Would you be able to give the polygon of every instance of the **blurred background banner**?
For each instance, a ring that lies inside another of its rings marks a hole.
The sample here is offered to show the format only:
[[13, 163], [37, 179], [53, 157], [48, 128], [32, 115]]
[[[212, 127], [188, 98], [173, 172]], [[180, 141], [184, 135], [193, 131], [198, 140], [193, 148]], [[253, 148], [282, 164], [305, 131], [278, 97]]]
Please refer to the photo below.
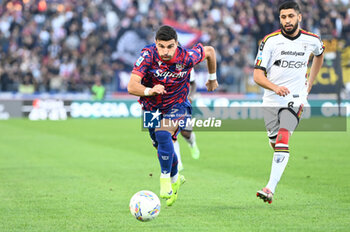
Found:
[[350, 44], [346, 47], [344, 41], [333, 39], [331, 40], [323, 40], [326, 47], [324, 64], [315, 80], [313, 88], [311, 93], [337, 93], [341, 91], [348, 85], [350, 84]]
[[177, 32], [178, 36], [178, 40], [181, 46], [183, 46], [187, 48], [189, 48], [199, 41], [202, 34], [200, 30], [197, 30], [190, 27], [189, 25], [185, 24], [181, 24], [176, 21], [167, 19], [163, 19], [163, 24], [172, 26]]
[[11, 118], [15, 118], [22, 117], [22, 105], [21, 101], [9, 100], [0, 100], [0, 120], [6, 120]]
[[132, 66], [139, 56], [140, 55], [140, 51], [147, 45], [147, 42], [144, 35], [139, 31], [132, 28], [128, 28], [124, 29], [123, 27], [123, 29], [119, 31], [118, 36], [117, 36], [115, 41], [116, 45], [116, 49], [112, 54], [112, 59], [114, 60], [118, 60], [129, 66]]
[[[132, 99], [124, 98], [125, 99], [98, 101], [86, 100], [66, 100], [48, 99], [44, 100], [40, 99], [28, 100], [0, 100], [0, 119], [5, 120], [11, 118], [27, 117], [33, 120], [64, 120], [68, 117], [77, 118], [140, 118], [142, 113], [141, 107], [136, 99]], [[227, 109], [232, 108], [235, 115], [239, 115], [237, 119], [262, 119], [261, 102], [263, 101], [259, 100], [236, 99], [238, 98], [226, 95], [221, 95], [211, 98], [206, 97], [195, 99], [192, 103], [194, 116], [198, 110], [212, 112], [221, 111], [221, 109]], [[305, 117], [313, 116], [322, 117], [335, 117], [339, 115], [339, 110], [337, 100], [309, 100], [312, 112], [304, 112]], [[341, 117], [350, 117], [350, 100], [343, 100], [341, 104]], [[219, 117], [225, 117], [220, 114], [218, 114]], [[230, 116], [231, 119], [235, 119], [234, 116]]]
[[[145, 45], [153, 43], [156, 30], [163, 24], [171, 25], [177, 30], [180, 43], [185, 47], [190, 47], [197, 42], [215, 47], [217, 54], [217, 75], [220, 86], [214, 94], [237, 99], [261, 99], [263, 91], [253, 80], [254, 61], [260, 40], [267, 34], [279, 29], [277, 6], [281, 1], [276, 0], [248, 1], [227, 0], [221, 1], [182, 0], [178, 1], [166, 0], [153, 1], [111, 0], [72, 1], [66, 0], [8, 0], [0, 2], [0, 100], [21, 100], [48, 99], [68, 101], [93, 99], [92, 87], [100, 82], [105, 89], [104, 100], [129, 99], [136, 99], [127, 94], [127, 86], [133, 65]], [[326, 48], [324, 65], [317, 77], [309, 99], [314, 100], [327, 100], [336, 101], [338, 105], [350, 99], [350, 7], [349, 0], [306, 1], [298, 0], [303, 16], [301, 28], [321, 36]], [[198, 91], [197, 98], [206, 97], [205, 83], [207, 79], [207, 70], [205, 62], [195, 68]]]

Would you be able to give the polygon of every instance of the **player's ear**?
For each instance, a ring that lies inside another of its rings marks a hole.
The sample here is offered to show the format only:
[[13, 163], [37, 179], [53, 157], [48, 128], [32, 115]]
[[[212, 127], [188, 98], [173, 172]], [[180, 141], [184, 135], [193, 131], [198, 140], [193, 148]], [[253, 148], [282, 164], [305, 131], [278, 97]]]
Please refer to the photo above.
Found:
[[300, 23], [302, 20], [302, 14], [300, 12], [298, 15], [298, 22]]

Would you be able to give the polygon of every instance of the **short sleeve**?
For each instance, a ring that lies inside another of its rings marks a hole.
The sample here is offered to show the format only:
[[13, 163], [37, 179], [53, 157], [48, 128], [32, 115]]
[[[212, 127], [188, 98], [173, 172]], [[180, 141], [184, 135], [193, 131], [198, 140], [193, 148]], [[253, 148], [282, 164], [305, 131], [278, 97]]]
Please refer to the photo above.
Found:
[[192, 64], [192, 66], [194, 66], [204, 60], [205, 56], [205, 53], [203, 45], [200, 43], [199, 43], [196, 45], [191, 49], [187, 50], [188, 56], [189, 54], [189, 59]]
[[134, 66], [132, 72], [133, 73], [138, 75], [141, 77], [145, 76], [149, 68], [151, 67], [152, 63], [152, 54], [150, 49], [149, 48], [146, 48], [142, 49], [140, 56], [134, 64]]
[[193, 68], [190, 73], [190, 82], [194, 82], [195, 80], [195, 72]]
[[322, 54], [324, 51], [325, 47], [321, 39], [318, 38], [316, 44], [314, 51], [313, 49], [313, 53], [316, 57], [317, 56], [323, 55]]
[[262, 41], [259, 47], [257, 55], [255, 61], [255, 69], [260, 69], [266, 72], [267, 66], [271, 58], [272, 49], [271, 46], [271, 41], [269, 40], [264, 41], [266, 42]]

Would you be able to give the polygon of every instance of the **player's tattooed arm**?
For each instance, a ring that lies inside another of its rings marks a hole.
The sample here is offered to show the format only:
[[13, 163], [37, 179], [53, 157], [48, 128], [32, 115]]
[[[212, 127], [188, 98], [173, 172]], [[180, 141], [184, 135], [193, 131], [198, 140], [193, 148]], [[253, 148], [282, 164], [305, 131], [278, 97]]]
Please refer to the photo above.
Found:
[[133, 73], [132, 72], [130, 80], [128, 84], [128, 92], [133, 95], [140, 96], [152, 96], [160, 94], [165, 94], [166, 92], [163, 85], [158, 84], [154, 86], [151, 88], [149, 88], [141, 84], [141, 77]]

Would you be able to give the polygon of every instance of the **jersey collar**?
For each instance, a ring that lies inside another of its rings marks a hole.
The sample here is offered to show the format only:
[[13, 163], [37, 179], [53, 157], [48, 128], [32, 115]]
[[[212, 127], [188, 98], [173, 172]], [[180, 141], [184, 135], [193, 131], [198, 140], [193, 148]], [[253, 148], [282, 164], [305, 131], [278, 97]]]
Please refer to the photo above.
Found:
[[300, 37], [301, 33], [301, 29], [299, 29], [299, 31], [297, 35], [293, 37], [290, 36], [284, 33], [283, 29], [281, 29], [281, 32], [284, 37], [290, 40], [294, 40]]

